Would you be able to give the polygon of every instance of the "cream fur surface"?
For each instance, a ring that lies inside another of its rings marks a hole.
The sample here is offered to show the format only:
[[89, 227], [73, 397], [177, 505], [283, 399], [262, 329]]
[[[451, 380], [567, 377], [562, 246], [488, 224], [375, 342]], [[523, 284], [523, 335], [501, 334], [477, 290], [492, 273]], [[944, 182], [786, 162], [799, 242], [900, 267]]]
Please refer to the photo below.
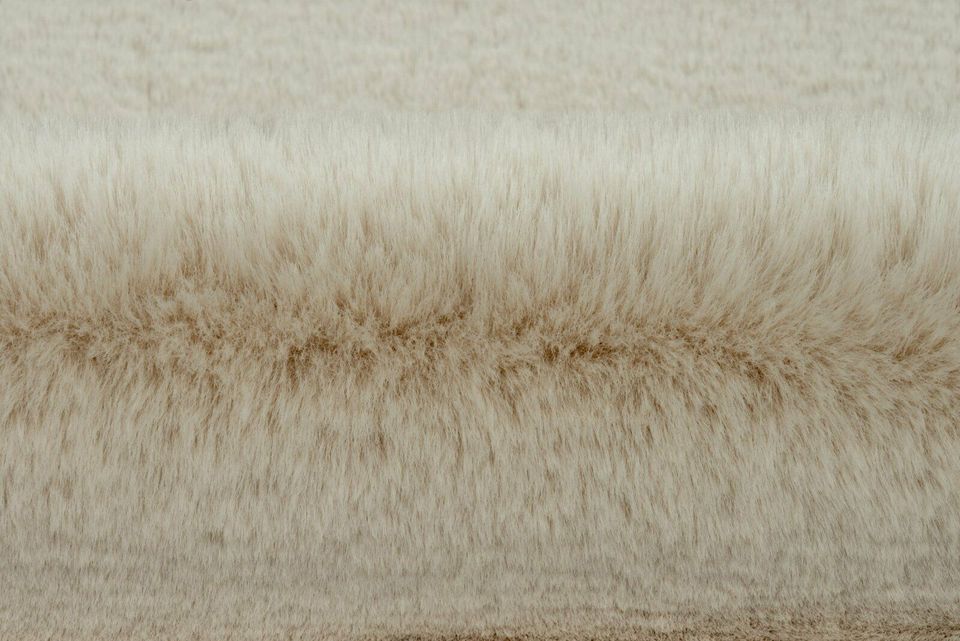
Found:
[[400, 641], [588, 641], [960, 641], [960, 109], [960, 3], [955, 0], [668, 1], [278, 0], [0, 0], [0, 641]]
[[0, 639], [311, 639], [412, 638], [952, 639], [960, 635], [960, 133], [954, 118], [767, 116], [763, 117], [345, 117], [265, 123], [16, 123], [0, 130], [0, 545]]
[[659, 111], [770, 107], [941, 110], [960, 104], [960, 3], [953, 0], [352, 0], [3, 0], [0, 4], [0, 114], [145, 115], [271, 115], [286, 111], [313, 113], [317, 110], [424, 110], [479, 109], [505, 112], [570, 110]]

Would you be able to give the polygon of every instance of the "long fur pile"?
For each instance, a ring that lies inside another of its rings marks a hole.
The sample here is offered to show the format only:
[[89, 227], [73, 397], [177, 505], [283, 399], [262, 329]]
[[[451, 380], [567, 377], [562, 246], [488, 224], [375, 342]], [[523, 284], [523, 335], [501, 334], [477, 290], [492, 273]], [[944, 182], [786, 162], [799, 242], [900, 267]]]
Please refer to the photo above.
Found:
[[17, 123], [0, 131], [0, 639], [487, 637], [491, 636], [764, 639], [950, 638], [960, 632], [960, 132], [954, 120], [896, 118], [394, 118], [342, 117], [327, 120], [236, 124]]

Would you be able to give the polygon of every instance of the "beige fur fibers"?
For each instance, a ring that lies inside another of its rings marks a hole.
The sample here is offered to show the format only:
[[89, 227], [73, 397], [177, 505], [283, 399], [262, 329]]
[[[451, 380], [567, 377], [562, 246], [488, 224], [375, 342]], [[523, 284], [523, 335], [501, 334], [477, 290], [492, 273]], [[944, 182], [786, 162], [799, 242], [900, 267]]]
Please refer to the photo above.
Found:
[[634, 639], [640, 641], [955, 641], [960, 638], [960, 115], [960, 10], [955, 0], [0, 0], [0, 641], [429, 641]]
[[786, 639], [955, 639], [960, 632], [960, 129], [955, 118], [833, 115], [751, 117], [322, 117], [295, 121], [91, 123], [8, 120], [0, 130], [0, 636], [3, 640], [483, 638]]

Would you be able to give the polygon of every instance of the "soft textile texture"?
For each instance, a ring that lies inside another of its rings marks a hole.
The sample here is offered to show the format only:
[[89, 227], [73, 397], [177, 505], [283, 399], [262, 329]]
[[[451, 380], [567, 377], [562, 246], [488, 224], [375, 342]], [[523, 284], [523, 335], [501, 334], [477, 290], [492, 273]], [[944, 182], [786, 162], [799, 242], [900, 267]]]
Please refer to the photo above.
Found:
[[314, 635], [520, 633], [532, 636], [740, 631], [731, 638], [758, 638], [769, 628], [804, 638], [870, 638], [869, 633], [958, 632], [960, 509], [960, 252], [960, 136], [953, 121], [879, 118], [558, 119], [366, 118], [259, 125], [25, 125], [0, 132], [3, 214], [0, 218], [0, 393], [3, 567], [0, 629], [8, 638], [123, 638]]
[[395, 640], [919, 641], [960, 639], [960, 111], [960, 4], [954, 0], [666, 1], [0, 0], [0, 641], [236, 640]]
[[328, 0], [3, 0], [0, 4], [0, 114], [177, 115], [274, 114], [285, 111], [482, 109], [511, 112], [569, 110], [662, 111], [757, 107], [943, 109], [960, 104], [960, 4], [954, 0]]

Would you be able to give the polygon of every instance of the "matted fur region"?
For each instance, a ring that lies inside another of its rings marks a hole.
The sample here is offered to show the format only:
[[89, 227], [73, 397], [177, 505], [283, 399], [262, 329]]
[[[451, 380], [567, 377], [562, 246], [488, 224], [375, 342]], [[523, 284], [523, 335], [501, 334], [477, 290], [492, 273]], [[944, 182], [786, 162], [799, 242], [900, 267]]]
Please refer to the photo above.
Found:
[[960, 631], [960, 129], [954, 118], [831, 116], [748, 117], [340, 117], [284, 122], [7, 122], [0, 136], [0, 639], [211, 639], [956, 639]]

